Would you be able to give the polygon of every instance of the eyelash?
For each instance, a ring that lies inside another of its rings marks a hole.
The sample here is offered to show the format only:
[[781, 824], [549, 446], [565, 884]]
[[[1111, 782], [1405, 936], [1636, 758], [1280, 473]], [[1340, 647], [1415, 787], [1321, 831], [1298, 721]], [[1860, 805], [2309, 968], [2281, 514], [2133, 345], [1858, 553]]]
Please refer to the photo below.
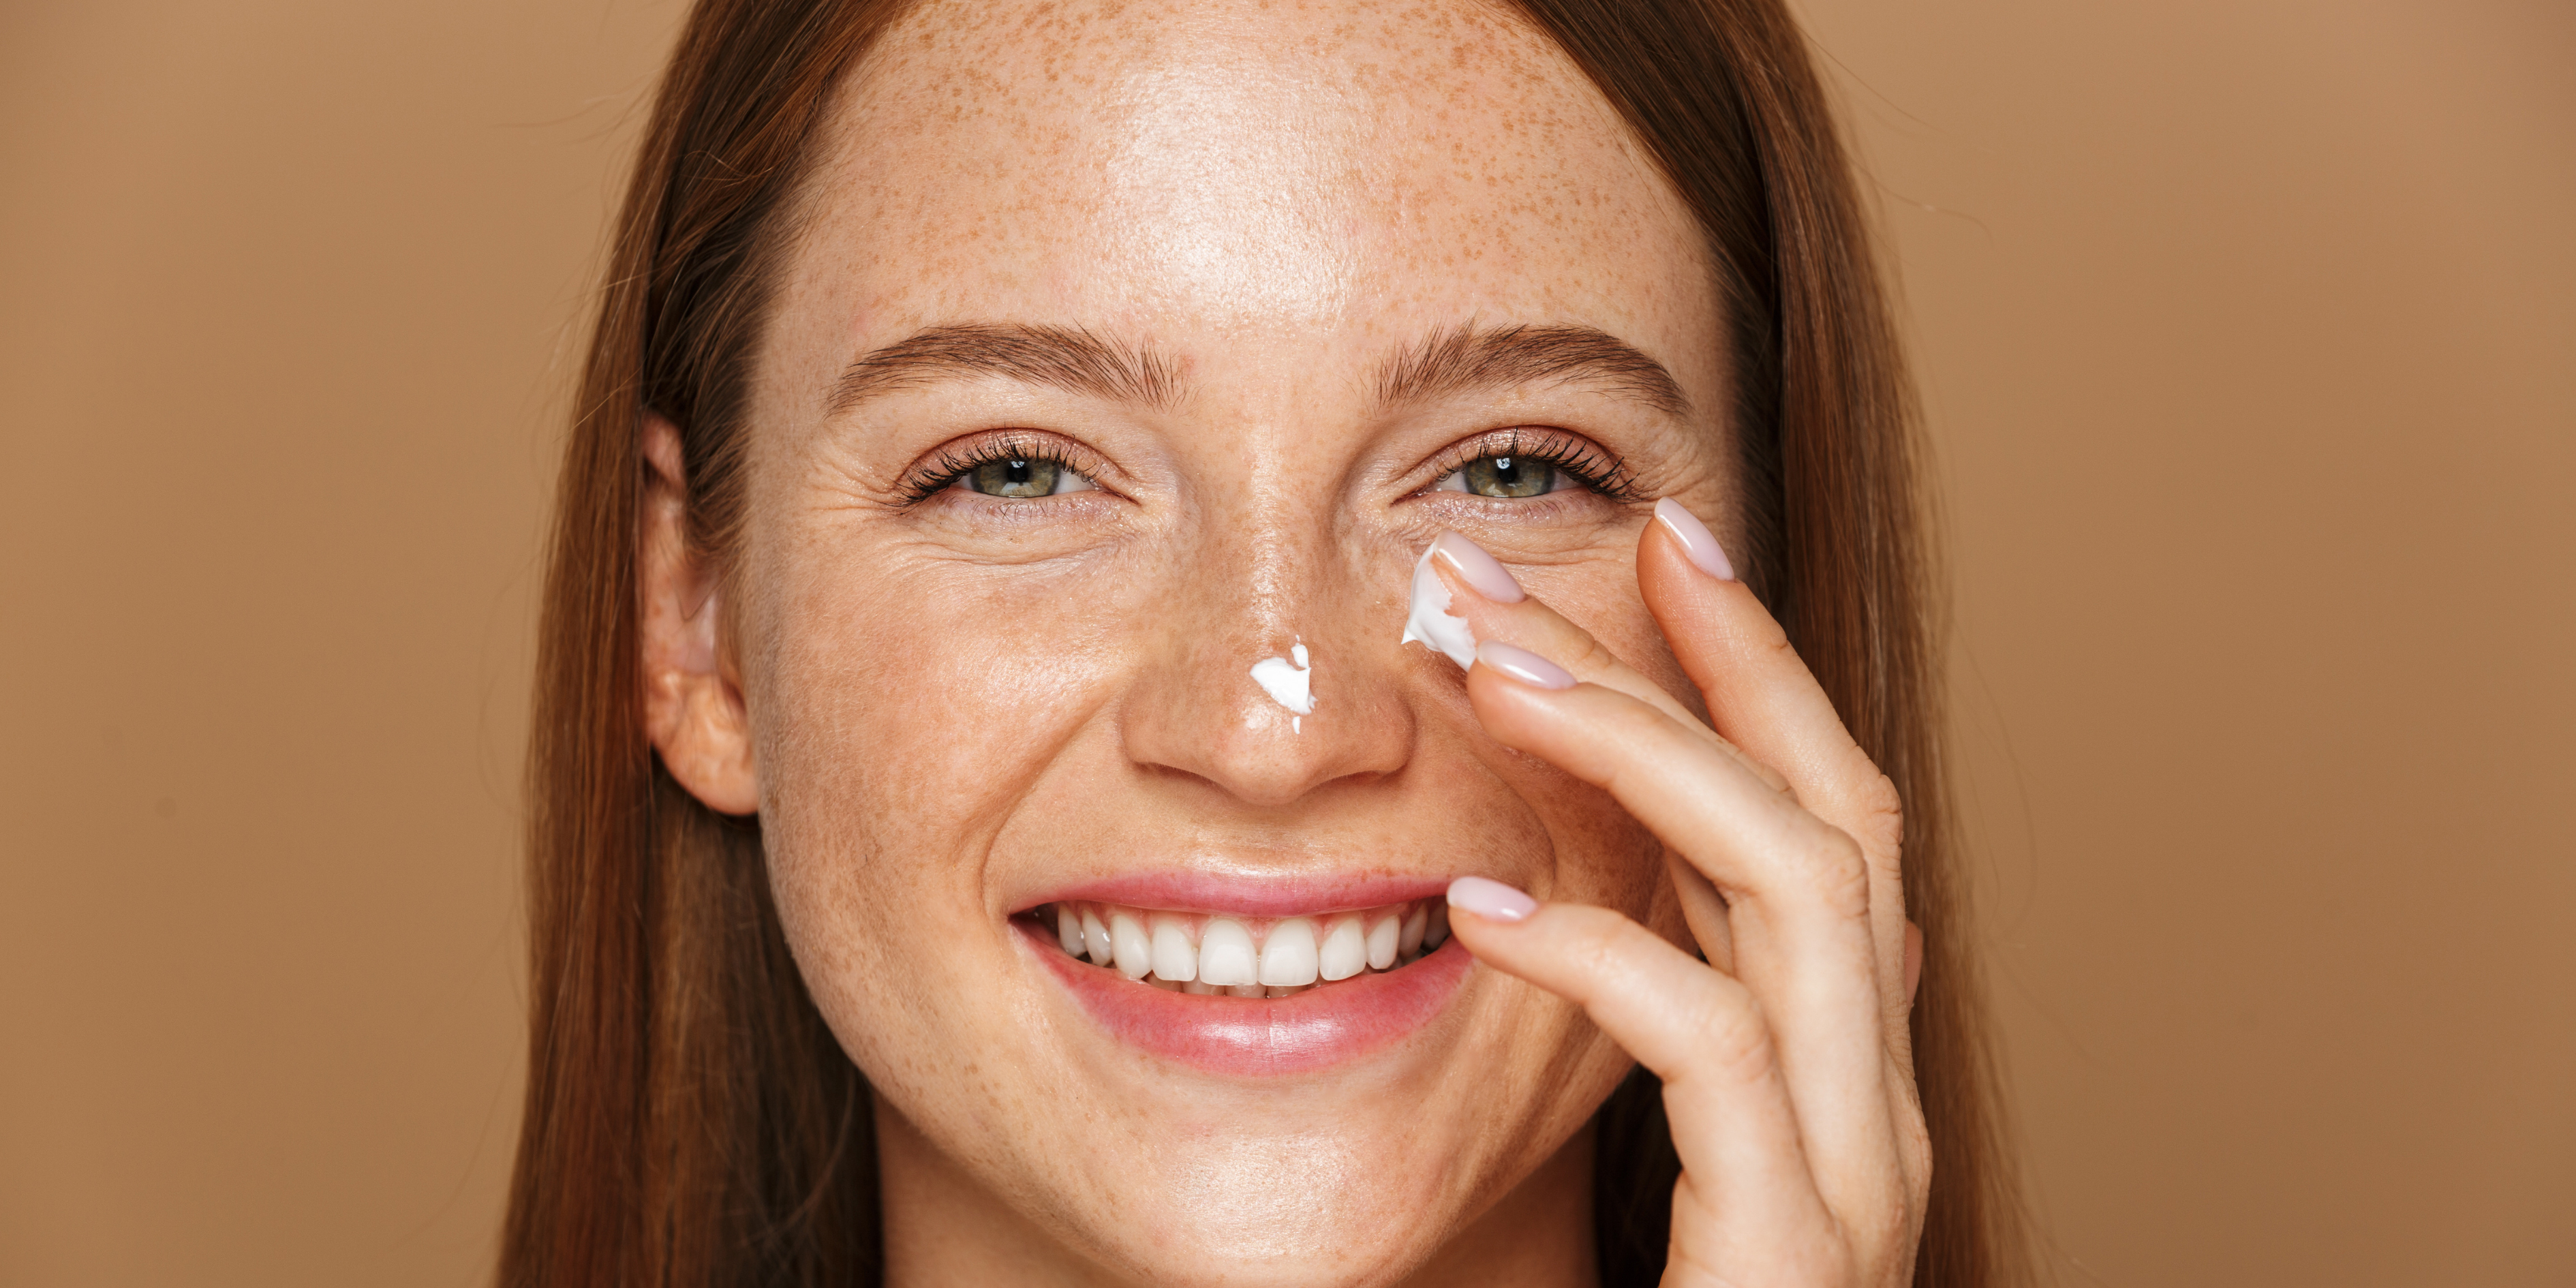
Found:
[[1430, 488], [1475, 460], [1491, 457], [1522, 457], [1543, 462], [1607, 499], [1622, 502], [1638, 500], [1640, 496], [1622, 459], [1600, 447], [1570, 435], [1551, 433], [1531, 444], [1523, 441], [1524, 430], [1495, 431], [1445, 449], [1432, 463]]
[[1074, 472], [1098, 486], [1101, 469], [1087, 455], [1063, 445], [1007, 434], [997, 437], [987, 437], [962, 447], [943, 448], [936, 459], [908, 474], [900, 487], [901, 504], [908, 506], [920, 504], [980, 466], [1003, 461], [1043, 461]]
[[[1550, 434], [1532, 443], [1524, 441], [1522, 429], [1492, 432], [1447, 448], [1432, 462], [1432, 486], [1476, 460], [1491, 457], [1521, 457], [1543, 462], [1607, 499], [1624, 502], [1639, 498], [1623, 460], [1601, 448], [1569, 435]], [[1075, 472], [1098, 485], [1099, 466], [1076, 458], [1087, 454], [1015, 435], [984, 438], [962, 448], [943, 448], [935, 460], [909, 474], [901, 486], [901, 501], [907, 506], [920, 504], [980, 466], [1001, 461], [1024, 460], [1044, 461]]]

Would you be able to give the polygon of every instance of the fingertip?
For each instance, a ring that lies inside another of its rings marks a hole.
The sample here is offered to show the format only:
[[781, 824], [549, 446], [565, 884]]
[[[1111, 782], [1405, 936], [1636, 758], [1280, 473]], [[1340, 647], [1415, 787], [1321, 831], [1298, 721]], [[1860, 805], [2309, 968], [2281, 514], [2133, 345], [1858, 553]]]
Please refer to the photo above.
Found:
[[1446, 897], [1449, 908], [1484, 920], [1514, 923], [1525, 920], [1538, 910], [1538, 902], [1526, 893], [1508, 884], [1483, 877], [1468, 876], [1455, 879], [1448, 888]]
[[1548, 690], [1570, 689], [1577, 683], [1576, 678], [1562, 667], [1534, 652], [1495, 640], [1487, 640], [1477, 645], [1475, 656], [1477, 663], [1520, 683]]
[[1709, 528], [1688, 509], [1668, 496], [1655, 502], [1654, 513], [1656, 522], [1681, 548], [1687, 559], [1702, 572], [1720, 581], [1735, 581], [1736, 577], [1730, 561]]
[[1474, 593], [1496, 604], [1514, 604], [1526, 599], [1526, 593], [1501, 562], [1470, 539], [1454, 531], [1442, 531], [1425, 553]]

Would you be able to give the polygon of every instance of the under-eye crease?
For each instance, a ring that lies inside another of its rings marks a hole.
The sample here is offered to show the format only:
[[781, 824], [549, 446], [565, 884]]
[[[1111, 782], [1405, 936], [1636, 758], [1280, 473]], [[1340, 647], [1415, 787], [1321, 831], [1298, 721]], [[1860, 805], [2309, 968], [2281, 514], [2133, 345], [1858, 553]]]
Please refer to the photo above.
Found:
[[[1609, 500], [1628, 503], [1641, 499], [1623, 459], [1587, 439], [1561, 430], [1532, 426], [1490, 431], [1449, 446], [1431, 464], [1432, 481], [1423, 492], [1457, 491], [1490, 499], [1534, 498], [1548, 493], [1546, 472], [1562, 476]], [[1450, 480], [1464, 476], [1462, 483], [1490, 488], [1481, 492], [1476, 486], [1449, 487]]]
[[1005, 500], [1031, 499], [1097, 489], [1103, 462], [1094, 453], [1064, 439], [1018, 432], [1001, 432], [943, 446], [932, 457], [908, 471], [899, 488], [902, 505], [916, 505], [947, 489], [955, 488]]

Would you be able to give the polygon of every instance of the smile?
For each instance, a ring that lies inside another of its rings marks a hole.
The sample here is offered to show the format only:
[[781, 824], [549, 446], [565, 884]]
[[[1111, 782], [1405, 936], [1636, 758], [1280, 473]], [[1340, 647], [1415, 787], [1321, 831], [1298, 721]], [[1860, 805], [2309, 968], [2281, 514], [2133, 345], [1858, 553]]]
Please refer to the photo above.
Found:
[[1022, 944], [1108, 1035], [1151, 1054], [1212, 1074], [1263, 1077], [1319, 1071], [1392, 1046], [1429, 1025], [1457, 993], [1473, 960], [1448, 933], [1446, 900], [1409, 881], [1411, 888], [1380, 890], [1360, 908], [1315, 900], [1330, 911], [1296, 912], [1293, 893], [1235, 889], [1194, 911], [1096, 898], [1056, 898], [1012, 918]]

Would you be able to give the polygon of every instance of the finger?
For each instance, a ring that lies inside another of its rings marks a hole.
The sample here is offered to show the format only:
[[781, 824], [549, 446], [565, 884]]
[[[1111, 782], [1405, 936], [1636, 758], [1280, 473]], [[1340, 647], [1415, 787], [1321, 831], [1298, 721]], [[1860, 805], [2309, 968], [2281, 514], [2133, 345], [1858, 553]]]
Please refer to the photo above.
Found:
[[1705, 874], [1693, 867], [1689, 858], [1667, 846], [1666, 854], [1668, 874], [1679, 896], [1686, 923], [1705, 960], [1715, 968], [1731, 975], [1736, 973], [1731, 928], [1728, 922], [1725, 901]]
[[1722, 747], [1627, 694], [1585, 684], [1524, 650], [1488, 640], [1468, 676], [1469, 695], [1487, 732], [1505, 745], [1533, 754], [1604, 790], [1707, 877], [1727, 900], [1736, 975], [1760, 1001], [1780, 1042], [1779, 1060], [1827, 1193], [1839, 1211], [1849, 1202], [1876, 1203], [1896, 1145], [1888, 1095], [1889, 1058], [1869, 923], [1869, 877], [1856, 842], [1764, 783]]
[[1641, 537], [1638, 558], [1639, 589], [1684, 670], [1702, 693], [1715, 731], [1749, 757], [1776, 771], [1806, 808], [1859, 841], [1870, 866], [1873, 938], [1889, 1026], [1901, 1029], [1905, 1020], [1904, 958], [1905, 922], [1901, 867], [1902, 807], [1891, 782], [1852, 737], [1838, 712], [1765, 606], [1737, 579], [1710, 531], [1686, 509], [1668, 498], [1656, 505], [1656, 520]]
[[1924, 943], [1921, 928], [1909, 919], [1905, 925], [1903, 950], [1904, 958], [1904, 984], [1906, 1004], [1910, 1011], [1917, 993], [1923, 963]]
[[[1448, 531], [1435, 540], [1426, 554], [1451, 592], [1448, 612], [1465, 619], [1476, 641], [1499, 640], [1529, 650], [1562, 666], [1582, 682], [1611, 689], [1640, 701], [1716, 743], [1722, 741], [1696, 713], [1615, 655], [1588, 633], [1542, 602], [1529, 597], [1500, 562], [1465, 537]], [[1754, 774], [1785, 794], [1790, 789], [1784, 778], [1731, 748], [1726, 749]]]
[[1451, 932], [1479, 961], [1578, 1004], [1603, 1032], [1662, 1080], [1670, 1128], [1685, 1170], [1708, 1206], [1755, 1229], [1779, 1233], [1812, 1228], [1824, 1211], [1800, 1136], [1801, 1107], [1793, 1105], [1764, 1008], [1741, 983], [1695, 961], [1634, 921], [1606, 909], [1576, 904], [1539, 904], [1509, 885], [1471, 876], [1451, 884]]

